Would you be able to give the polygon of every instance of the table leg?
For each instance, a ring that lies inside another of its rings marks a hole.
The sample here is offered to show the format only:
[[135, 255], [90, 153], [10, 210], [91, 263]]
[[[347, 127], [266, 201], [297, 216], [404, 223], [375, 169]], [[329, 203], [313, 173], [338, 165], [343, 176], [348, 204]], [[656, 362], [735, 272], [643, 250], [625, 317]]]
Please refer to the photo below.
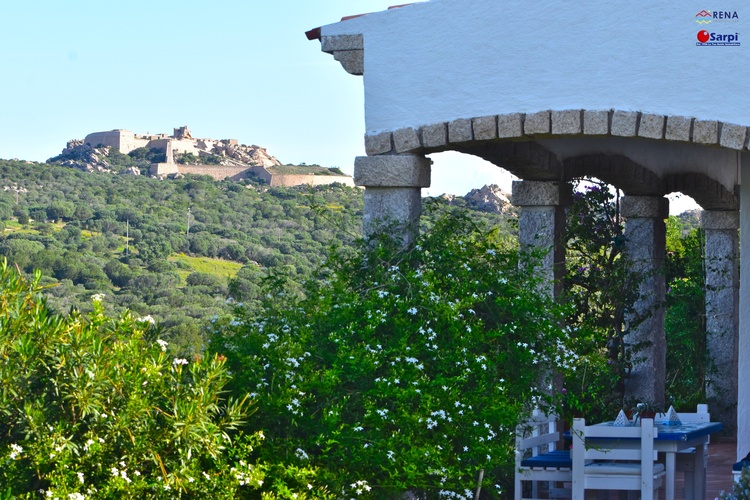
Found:
[[676, 458], [676, 454], [673, 452], [666, 452], [665, 455], [666, 464], [665, 491], [665, 500], [674, 500], [675, 496], [675, 480]]
[[701, 500], [706, 498], [706, 472], [707, 450], [705, 445], [698, 445], [694, 454], [694, 484], [695, 498]]

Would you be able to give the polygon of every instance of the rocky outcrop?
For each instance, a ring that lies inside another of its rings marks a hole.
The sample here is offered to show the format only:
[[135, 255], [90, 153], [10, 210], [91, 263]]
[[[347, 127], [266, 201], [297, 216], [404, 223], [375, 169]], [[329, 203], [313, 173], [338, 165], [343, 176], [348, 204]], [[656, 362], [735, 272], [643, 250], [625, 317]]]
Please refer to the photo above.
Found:
[[479, 189], [474, 189], [467, 194], [464, 198], [468, 206], [480, 211], [486, 212], [503, 214], [508, 212], [512, 207], [509, 195], [501, 190], [498, 185], [494, 184], [486, 185]]
[[280, 161], [268, 153], [266, 149], [255, 145], [248, 146], [239, 144], [233, 144], [223, 140], [221, 143], [214, 144], [210, 153], [227, 159], [226, 166], [238, 163], [243, 165], [268, 167], [282, 165]]
[[129, 175], [140, 176], [141, 172], [139, 168], [133, 166], [128, 168], [122, 172], [121, 171], [121, 175]]
[[74, 140], [68, 141], [65, 150], [58, 156], [47, 161], [49, 162], [54, 161], [55, 163], [88, 172], [105, 172], [112, 173], [111, 166], [107, 159], [112, 148], [108, 146], [96, 148], [84, 144], [82, 140]]

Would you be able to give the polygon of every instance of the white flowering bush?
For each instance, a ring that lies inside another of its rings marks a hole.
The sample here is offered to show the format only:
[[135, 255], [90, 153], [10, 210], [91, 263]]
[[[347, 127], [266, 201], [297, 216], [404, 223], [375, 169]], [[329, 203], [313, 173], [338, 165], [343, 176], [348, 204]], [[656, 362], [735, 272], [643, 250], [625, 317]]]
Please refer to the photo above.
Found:
[[302, 294], [290, 294], [279, 279], [273, 282], [264, 308], [258, 311], [237, 310], [237, 317], [217, 322], [211, 348], [226, 355], [234, 378], [231, 386], [252, 391], [259, 412], [249, 425], [263, 429], [267, 438], [261, 453], [266, 463], [278, 461], [316, 467], [319, 479], [341, 498], [392, 498], [407, 490], [428, 498], [473, 498], [480, 471], [484, 471], [482, 493], [504, 498], [510, 490], [514, 457], [513, 429], [521, 417], [535, 405], [545, 405], [553, 371], [568, 369], [574, 360], [562, 322], [562, 312], [540, 289], [538, 280], [519, 264], [520, 255], [493, 234], [460, 217], [445, 216], [405, 251], [386, 238], [366, 243], [354, 255], [331, 257], [316, 279], [307, 283]]
[[716, 500], [750, 500], [750, 468], [743, 466], [740, 476], [737, 482], [733, 482], [733, 488], [731, 492], [726, 492], [722, 491], [719, 498]]
[[[247, 418], [249, 399], [228, 397], [224, 390], [229, 377], [223, 356], [176, 358], [169, 355], [166, 342], [157, 338], [159, 331], [148, 319], [137, 320], [128, 314], [115, 320], [104, 316], [101, 296], [93, 296], [93, 313], [58, 315], [50, 311], [40, 293], [39, 274], [29, 281], [4, 262], [0, 266], [0, 498], [55, 498], [59, 499], [112, 498], [237, 498], [259, 491], [268, 480], [265, 466], [249, 459], [262, 440], [262, 434], [237, 435], [236, 430]], [[303, 470], [295, 475], [305, 478]]]

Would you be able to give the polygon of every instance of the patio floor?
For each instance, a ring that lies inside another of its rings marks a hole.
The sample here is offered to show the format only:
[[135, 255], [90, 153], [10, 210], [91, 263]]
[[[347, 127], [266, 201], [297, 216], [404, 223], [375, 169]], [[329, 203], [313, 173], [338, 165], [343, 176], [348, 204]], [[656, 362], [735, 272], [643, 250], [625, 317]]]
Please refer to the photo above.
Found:
[[[732, 442], [718, 442], [714, 441], [708, 446], [709, 454], [707, 474], [707, 500], [713, 500], [718, 497], [722, 491], [731, 491], [732, 487], [732, 467], [736, 460], [736, 443]], [[682, 480], [677, 478], [676, 493], [677, 498], [682, 498]]]

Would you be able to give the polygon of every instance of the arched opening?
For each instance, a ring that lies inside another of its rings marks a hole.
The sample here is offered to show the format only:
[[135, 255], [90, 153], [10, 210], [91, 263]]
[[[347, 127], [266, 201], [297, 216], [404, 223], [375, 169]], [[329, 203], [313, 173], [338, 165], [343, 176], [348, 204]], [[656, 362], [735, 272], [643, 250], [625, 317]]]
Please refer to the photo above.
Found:
[[702, 208], [695, 199], [688, 195], [680, 192], [675, 192], [667, 194], [669, 202], [669, 211], [670, 215], [680, 215], [686, 212], [703, 210]]
[[488, 185], [497, 185], [505, 193], [510, 194], [512, 181], [519, 179], [506, 170], [480, 157], [455, 151], [447, 151], [431, 154], [427, 157], [433, 160], [430, 187], [422, 190], [422, 196], [439, 196], [443, 194], [448, 194], [456, 196], [464, 196], [473, 189], [478, 189]]

